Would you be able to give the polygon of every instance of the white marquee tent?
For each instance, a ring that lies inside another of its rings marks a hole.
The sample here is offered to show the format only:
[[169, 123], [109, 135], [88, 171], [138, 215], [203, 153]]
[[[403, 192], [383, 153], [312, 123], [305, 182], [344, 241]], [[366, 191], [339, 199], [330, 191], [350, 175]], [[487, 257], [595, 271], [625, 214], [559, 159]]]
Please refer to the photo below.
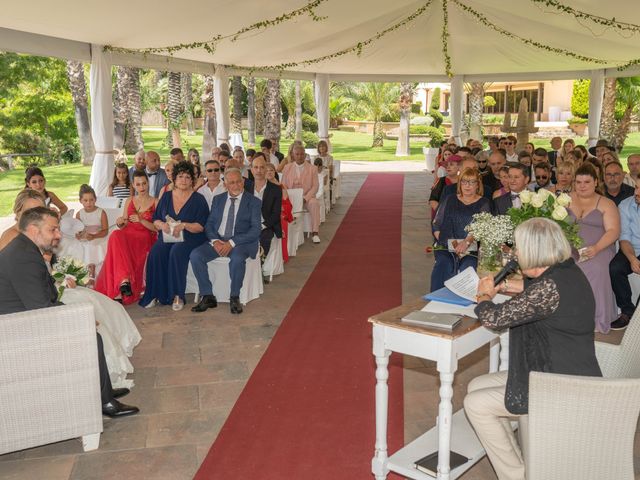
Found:
[[[0, 19], [0, 50], [59, 57], [91, 62], [92, 129], [97, 152], [91, 182], [99, 193], [104, 191], [110, 177], [113, 129], [110, 66], [126, 65], [215, 75], [219, 142], [228, 139], [228, 77], [233, 74], [315, 80], [320, 138], [328, 137], [328, 88], [330, 80], [452, 82], [452, 129], [455, 137], [461, 129], [463, 82], [591, 78], [589, 130], [592, 144], [598, 137], [604, 77], [640, 75], [640, 52], [640, 10], [634, 0], [512, 0], [398, 0], [391, 2], [379, 0], [189, 0], [182, 2], [151, 0], [101, 2], [72, 0], [57, 3], [43, 0], [24, 2], [4, 2]], [[144, 53], [139, 50], [211, 41], [217, 34], [222, 37], [209, 44], [216, 48], [185, 48]], [[254, 25], [266, 21], [272, 23], [263, 29]]]

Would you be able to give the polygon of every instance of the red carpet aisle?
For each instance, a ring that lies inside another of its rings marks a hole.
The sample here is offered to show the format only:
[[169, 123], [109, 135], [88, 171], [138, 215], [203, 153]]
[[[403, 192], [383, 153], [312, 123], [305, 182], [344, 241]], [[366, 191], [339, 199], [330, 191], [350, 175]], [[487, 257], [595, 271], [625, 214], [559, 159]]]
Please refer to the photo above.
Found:
[[[375, 365], [372, 353], [371, 328], [367, 317], [401, 304], [401, 223], [404, 176], [399, 174], [370, 174], [361, 189], [327, 249], [297, 298], [248, 382], [196, 476], [198, 480], [239, 480], [244, 479], [267, 480], [354, 480], [371, 478], [370, 463], [375, 444], [374, 406]], [[403, 408], [401, 359], [393, 355], [390, 370], [390, 417], [389, 440], [390, 450], [394, 451], [403, 444]]]

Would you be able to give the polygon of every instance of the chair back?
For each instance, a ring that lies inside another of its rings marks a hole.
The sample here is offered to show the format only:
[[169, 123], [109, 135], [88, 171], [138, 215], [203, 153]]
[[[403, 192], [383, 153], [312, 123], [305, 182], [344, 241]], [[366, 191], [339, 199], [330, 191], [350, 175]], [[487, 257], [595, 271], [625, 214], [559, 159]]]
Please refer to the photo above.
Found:
[[[614, 377], [621, 378], [640, 378], [640, 307], [636, 309], [625, 332], [619, 347], [619, 354], [617, 364], [617, 373]], [[609, 377], [610, 375], [603, 373], [603, 375]]]
[[640, 407], [640, 379], [616, 379], [562, 375], [537, 372], [531, 372], [529, 379], [529, 404], [527, 449], [525, 453], [526, 475], [527, 480], [566, 480], [571, 479], [590, 480], [603, 479], [634, 480], [633, 453], [633, 444]]
[[333, 174], [334, 178], [335, 178], [339, 177], [340, 173], [340, 166], [341, 162], [338, 160], [334, 160], [333, 165]]
[[303, 210], [303, 189], [299, 188], [289, 189], [287, 190], [289, 197], [292, 204], [292, 213], [295, 215], [301, 213]]

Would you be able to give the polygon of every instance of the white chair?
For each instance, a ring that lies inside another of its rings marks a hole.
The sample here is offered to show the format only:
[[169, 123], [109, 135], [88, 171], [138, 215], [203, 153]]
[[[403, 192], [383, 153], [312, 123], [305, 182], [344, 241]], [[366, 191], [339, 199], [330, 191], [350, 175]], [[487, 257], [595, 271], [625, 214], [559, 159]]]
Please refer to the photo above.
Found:
[[288, 254], [291, 257], [296, 256], [298, 247], [304, 242], [304, 229], [303, 208], [303, 189], [289, 189], [288, 192], [289, 198], [292, 204], [292, 213], [295, 220], [288, 225], [288, 244], [287, 242]]
[[279, 275], [284, 273], [284, 263], [282, 253], [282, 239], [278, 238], [274, 236], [272, 239], [269, 251], [262, 266], [262, 276], [269, 277], [269, 281], [272, 281], [274, 275]]
[[[209, 277], [213, 285], [213, 292], [218, 302], [229, 302], [231, 281], [229, 271], [229, 265], [230, 259], [226, 257], [219, 257], [208, 263], [208, 267]], [[240, 302], [244, 305], [257, 298], [264, 292], [261, 270], [260, 260], [257, 255], [255, 259], [248, 258], [246, 261], [246, 271], [242, 287], [240, 291]], [[199, 289], [198, 284], [190, 264], [189, 263], [186, 282], [186, 293], [196, 293], [195, 302], [199, 301]]]
[[529, 379], [529, 415], [524, 417], [526, 423], [527, 437], [524, 454], [527, 480], [600, 480], [605, 479], [634, 480], [633, 453], [634, 439], [640, 407], [640, 379], [613, 379], [563, 375], [535, 372], [531, 372]]
[[336, 203], [337, 199], [341, 197], [341, 188], [340, 161], [338, 160], [334, 160], [333, 165], [333, 177], [332, 200], [332, 204]]
[[97, 450], [103, 429], [95, 322], [93, 307], [88, 303], [47, 308], [0, 316], [0, 423], [0, 455], [6, 453], [78, 437], [82, 437], [84, 451]]
[[[324, 223], [326, 220], [326, 214], [324, 202], [325, 193], [325, 189], [324, 180], [326, 173], [323, 172], [322, 174], [318, 174], [319, 186], [316, 198], [319, 203], [320, 207], [320, 223]], [[311, 218], [309, 212], [305, 210], [303, 214], [304, 233], [308, 236], [312, 231]]]
[[617, 345], [601, 342], [595, 342], [596, 355], [604, 377], [615, 378], [640, 378], [640, 308], [636, 308], [622, 339], [621, 343]]
[[116, 222], [117, 218], [121, 216], [124, 212], [124, 206], [126, 202], [126, 199], [124, 199], [113, 197], [98, 197], [96, 200], [96, 206], [100, 207], [106, 212], [110, 231], [116, 228]]
[[632, 292], [632, 300], [636, 305], [640, 296], [640, 275], [633, 273], [631, 273], [628, 277]]

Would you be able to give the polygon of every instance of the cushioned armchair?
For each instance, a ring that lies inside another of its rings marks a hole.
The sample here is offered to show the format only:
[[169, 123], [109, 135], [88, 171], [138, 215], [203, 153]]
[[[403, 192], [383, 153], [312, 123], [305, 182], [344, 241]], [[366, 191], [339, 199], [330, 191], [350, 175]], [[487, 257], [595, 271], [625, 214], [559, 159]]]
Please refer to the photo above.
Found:
[[613, 378], [640, 378], [640, 307], [636, 309], [625, 332], [620, 345], [616, 345], [600, 342], [595, 342], [596, 351], [596, 355], [604, 377]]
[[0, 316], [0, 423], [0, 454], [24, 449], [82, 436], [84, 451], [98, 448], [100, 434], [103, 430], [95, 322], [93, 308], [89, 303], [56, 307]]

